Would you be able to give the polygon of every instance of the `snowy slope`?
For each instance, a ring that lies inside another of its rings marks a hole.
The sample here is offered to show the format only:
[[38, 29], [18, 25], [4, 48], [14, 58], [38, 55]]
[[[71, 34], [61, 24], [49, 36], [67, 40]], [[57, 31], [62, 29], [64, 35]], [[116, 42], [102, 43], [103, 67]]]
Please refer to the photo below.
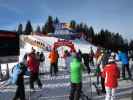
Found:
[[[94, 50], [95, 52], [96, 48], [96, 47], [90, 44], [86, 41], [83, 39], [78, 40], [80, 39], [75, 39], [77, 40], [72, 40], [72, 42], [73, 42], [76, 49], [76, 50], [81, 49], [82, 52], [87, 53], [89, 52], [91, 46]], [[58, 40], [58, 38], [54, 37], [45, 37], [34, 35], [36, 36], [33, 36], [31, 37], [37, 40], [42, 41], [45, 43], [50, 44], [48, 45], [53, 45], [55, 41], [56, 43]]]
[[89, 43], [85, 40], [81, 40], [77, 39], [72, 42], [76, 45], [75, 46], [76, 50], [80, 49], [83, 53], [89, 53], [90, 51], [90, 47], [92, 47], [95, 52], [97, 47], [94, 46]]
[[[75, 40], [72, 40], [72, 42], [73, 42], [77, 52], [79, 49], [84, 53], [88, 53], [91, 46], [94, 50], [95, 52], [96, 48], [97, 47], [95, 47], [87, 42], [88, 41], [82, 40], [84, 39], [78, 40], [79, 39]], [[56, 42], [58, 41], [58, 38], [54, 37], [41, 36], [36, 35], [32, 36], [27, 36], [33, 40], [36, 40], [41, 42], [45, 44], [46, 46], [46, 44], [51, 46]], [[25, 48], [20, 48], [20, 52], [19, 61], [21, 61], [25, 53], [29, 53], [31, 51], [31, 47], [33, 47], [31, 44], [27, 43], [26, 43], [24, 47]], [[65, 49], [69, 49], [69, 48], [65, 46], [66, 47], [62, 46], [64, 47], [59, 47], [58, 50], [60, 57], [59, 62], [59, 66], [64, 66], [64, 59], [61, 58], [63, 54], [62, 54]], [[43, 51], [45, 55], [46, 58], [45, 65], [50, 66], [50, 64], [48, 56], [49, 52], [45, 51]], [[9, 64], [9, 68], [11, 68], [15, 63], [16, 65], [16, 62], [14, 63]], [[36, 47], [34, 48], [38, 51], [42, 51], [42, 49]], [[5, 65], [2, 65], [2, 69], [5, 69], [6, 68]]]
[[[61, 76], [58, 76], [56, 82], [54, 79], [53, 81], [54, 77], [49, 77], [49, 75], [42, 76], [41, 79], [43, 79], [44, 87], [40, 92], [40, 90], [37, 92], [33, 93], [32, 97], [34, 97], [38, 98], [38, 96], [41, 97], [40, 94], [42, 95], [42, 98], [38, 99], [41, 100], [45, 100], [43, 99], [49, 100], [53, 100], [53, 99], [46, 99], [46, 97], [50, 97], [53, 96], [55, 100], [66, 100], [68, 99], [63, 99], [55, 98], [55, 97], [65, 95], [63, 94], [69, 93], [69, 77], [63, 73], [63, 76], [62, 74], [58, 74]], [[81, 40], [77, 40], [79, 39], [71, 41], [74, 43], [76, 50], [80, 49], [83, 53], [88, 53], [90, 49], [91, 46], [94, 50], [95, 51], [97, 47], [94, 46], [90, 44], [86, 41], [82, 39]], [[49, 45], [53, 45], [58, 39], [59, 38], [51, 37], [45, 37], [35, 36], [31, 36], [31, 38], [48, 44]], [[118, 90], [124, 92], [122, 91], [129, 92], [129, 94], [131, 89], [132, 91], [132, 83], [130, 82], [129, 81], [126, 85], [127, 81], [120, 81], [120, 84]], [[1, 98], [5, 96], [5, 97], [9, 99], [9, 95], [11, 99], [14, 94], [14, 92], [9, 92], [11, 91], [15, 91], [16, 88], [13, 86], [11, 87], [7, 87], [10, 88], [0, 93], [0, 100], [8, 100], [6, 99], [1, 99]], [[20, 62], [23, 57], [23, 56], [26, 52], [30, 52], [32, 46], [28, 43], [26, 43], [24, 47], [20, 49], [20, 58], [19, 56]], [[46, 59], [44, 63], [44, 69], [45, 71], [49, 71], [50, 62], [48, 56], [49, 52], [48, 51], [44, 51], [45, 59]], [[66, 47], [61, 47], [57, 49], [60, 55], [59, 64], [60, 69], [65, 64], [63, 59], [61, 58], [61, 54], [64, 49], [66, 49]], [[84, 90], [87, 95], [89, 95], [89, 90], [90, 92], [88, 81], [89, 80], [87, 74], [86, 74], [84, 78], [87, 84], [84, 84]], [[99, 97], [95, 94], [93, 94], [94, 96], [94, 100], [100, 99], [98, 100], [103, 100], [104, 96], [103, 95]], [[30, 93], [29, 92], [29, 87], [27, 83], [26, 86], [26, 96], [28, 97]], [[96, 81], [96, 77], [92, 77], [91, 80], [95, 82]], [[9, 64], [10, 69], [13, 65], [14, 64]], [[96, 88], [92, 87], [92, 91], [95, 91], [95, 89]], [[129, 90], [125, 91], [126, 88], [130, 88]], [[36, 48], [37, 50], [41, 50], [42, 49]], [[31, 99], [33, 100], [37, 100], [37, 99]], [[57, 90], [56, 91], [56, 92], [53, 91]], [[120, 91], [119, 95], [121, 93]], [[4, 66], [6, 65], [1, 65]], [[1, 93], [4, 92], [6, 93]], [[121, 88], [122, 86], [122, 90]]]

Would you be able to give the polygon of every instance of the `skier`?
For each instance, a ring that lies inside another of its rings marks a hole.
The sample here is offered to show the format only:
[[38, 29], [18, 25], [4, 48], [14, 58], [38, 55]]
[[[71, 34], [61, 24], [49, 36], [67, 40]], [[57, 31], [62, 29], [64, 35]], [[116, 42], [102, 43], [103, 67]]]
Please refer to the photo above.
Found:
[[105, 55], [103, 50], [101, 50], [101, 54], [99, 56], [97, 60], [97, 84], [99, 84], [99, 78], [101, 77], [101, 80], [102, 92], [105, 93], [104, 78], [102, 77], [100, 75], [100, 74], [103, 70], [104, 66], [104, 62], [105, 58], [104, 60]]
[[123, 51], [118, 50], [118, 58], [120, 62], [121, 60], [122, 64], [122, 77], [125, 81], [126, 77], [125, 76], [125, 68], [127, 70], [128, 74], [129, 77], [127, 78], [132, 79], [132, 77], [129, 67], [129, 63], [127, 54]]
[[45, 57], [42, 51], [39, 56], [39, 60], [40, 64], [39, 69], [40, 67], [40, 72], [42, 72], [43, 74], [44, 68]]
[[70, 68], [70, 75], [71, 73], [70, 77], [71, 75], [70, 79], [71, 83], [71, 88], [69, 100], [79, 100], [81, 91], [82, 89], [82, 71], [84, 66], [83, 66], [82, 62], [81, 62], [79, 57], [78, 54], [73, 54], [72, 63], [71, 61]]
[[30, 87], [33, 91], [34, 89], [34, 81], [37, 81], [38, 87], [41, 88], [42, 88], [42, 84], [39, 78], [39, 62], [36, 55], [35, 50], [36, 49], [32, 49], [31, 53], [29, 54], [28, 55], [28, 65], [30, 72]]
[[90, 65], [94, 66], [94, 62], [93, 60], [94, 54], [94, 52], [91, 46], [90, 48], [89, 59]]
[[97, 84], [99, 84], [100, 70], [101, 72], [102, 64], [102, 60], [103, 54], [104, 56], [103, 50], [99, 50], [101, 51], [98, 51], [98, 54], [96, 60], [96, 72], [95, 73], [97, 77]]
[[88, 73], [89, 75], [91, 71], [89, 63], [89, 54], [87, 53], [83, 53], [82, 56], [85, 67], [86, 66]]
[[[14, 97], [13, 100], [18, 100], [16, 99], [20, 98], [20, 100], [27, 100], [25, 98], [25, 94], [24, 81], [24, 75], [27, 69], [25, 65], [23, 64], [25, 63], [21, 63], [17, 65], [16, 64], [16, 69], [17, 67], [19, 71], [20, 68], [20, 72], [18, 74], [18, 78], [15, 79], [17, 79], [15, 83], [16, 83], [17, 87], [17, 89]], [[15, 69], [11, 70], [14, 71], [15, 71]]]
[[115, 64], [115, 60], [114, 57], [111, 56], [108, 61], [108, 63], [104, 68], [102, 73], [102, 77], [105, 78], [104, 85], [105, 83], [106, 95], [105, 100], [115, 100], [115, 92], [118, 85], [118, 79], [120, 76], [120, 72], [118, 68], [116, 62]]
[[63, 57], [65, 60], [65, 70], [66, 68], [69, 72], [70, 70], [70, 63], [72, 59], [71, 56], [70, 52], [67, 51], [69, 50], [65, 50], [64, 52], [64, 56]]
[[23, 62], [21, 62], [13, 66], [12, 70], [11, 71], [9, 79], [7, 81], [3, 82], [4, 83], [0, 85], [0, 88], [4, 88], [5, 86], [12, 85], [17, 85], [16, 93], [15, 94], [12, 100], [17, 100], [18, 99], [23, 100], [27, 100], [25, 98], [25, 94], [24, 81], [24, 77], [25, 73], [27, 70], [27, 68]]
[[4, 79], [3, 78], [2, 70], [1, 67], [1, 63], [0, 66], [0, 80]]
[[[101, 59], [100, 66], [100, 72], [102, 73], [103, 72], [103, 68], [104, 68], [107, 63], [108, 65], [108, 60], [111, 54], [113, 58], [114, 57], [115, 59], [114, 55], [115, 56], [113, 52], [110, 54], [109, 50], [105, 50]], [[106, 93], [105, 88], [104, 81], [105, 81], [104, 77], [101, 77], [101, 83], [102, 89], [102, 93]]]
[[55, 50], [54, 48], [50, 53], [49, 55], [50, 63], [51, 63], [50, 68], [50, 73], [52, 77], [54, 72], [54, 75], [57, 75], [57, 71], [56, 66], [57, 68], [56, 63], [57, 65], [58, 56], [57, 52]]
[[56, 73], [58, 73], [58, 64], [59, 54], [57, 50], [55, 50], [57, 55], [57, 58], [55, 66]]
[[77, 55], [80, 61], [82, 62], [82, 53], [80, 49], [79, 48]]

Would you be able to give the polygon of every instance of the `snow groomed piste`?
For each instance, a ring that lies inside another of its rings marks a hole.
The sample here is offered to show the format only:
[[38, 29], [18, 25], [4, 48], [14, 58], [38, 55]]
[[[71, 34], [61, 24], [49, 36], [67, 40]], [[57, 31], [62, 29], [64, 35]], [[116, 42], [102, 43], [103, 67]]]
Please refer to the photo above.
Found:
[[[20, 49], [20, 60], [19, 58], [20, 62], [23, 56], [26, 52], [30, 52], [31, 47], [33, 47], [37, 50], [39, 51], [43, 51], [44, 54], [46, 59], [44, 63], [43, 70], [41, 70], [44, 74], [40, 76], [43, 83], [43, 89], [37, 89], [37, 86], [34, 87], [36, 87], [36, 91], [32, 92], [29, 88], [28, 77], [25, 78], [26, 95], [27, 99], [34, 100], [68, 100], [68, 98], [70, 90], [69, 72], [65, 71], [64, 66], [65, 66], [64, 61], [62, 58], [62, 55], [60, 55], [59, 62], [59, 72], [58, 76], [54, 77], [49, 76], [49, 71], [50, 63], [48, 57], [49, 51], [53, 46], [54, 43], [58, 41], [58, 38], [52, 37], [44, 37], [35, 35], [33, 36], [29, 36], [27, 37], [38, 44], [34, 45], [34, 43], [29, 42], [25, 42], [23, 48]], [[95, 92], [95, 88], [92, 86], [91, 81], [95, 83], [96, 79], [92, 74], [89, 75], [85, 72], [83, 76], [83, 90], [86, 95], [91, 98], [92, 96], [94, 100], [100, 99], [98, 100], [103, 100], [104, 96], [102, 95], [98, 97], [97, 97]], [[88, 53], [91, 45], [95, 51], [96, 49], [96, 47], [88, 43], [84, 40], [80, 40], [76, 39], [78, 40], [71, 40], [74, 44], [74, 48], [75, 46], [76, 50], [80, 49], [83, 53]], [[124, 84], [126, 83], [122, 81], [121, 83], [120, 81], [120, 86], [118, 89], [118, 98], [123, 97], [123, 95], [128, 96], [129, 96], [133, 88], [130, 81], [128, 81], [128, 84]], [[0, 100], [8, 100], [8, 99], [13, 97], [15, 91], [15, 86], [8, 86], [10, 87], [6, 87], [1, 93], [0, 91]], [[62, 54], [62, 51], [70, 48], [63, 46], [58, 48], [59, 54]], [[123, 92], [123, 91], [121, 92], [121, 87], [125, 90], [127, 89], [128, 91]], [[92, 65], [91, 67], [92, 71], [94, 68]], [[48, 49], [44, 48], [46, 47], [50, 47]], [[9, 64], [10, 69], [12, 65]], [[39, 46], [42, 45], [44, 46]]]

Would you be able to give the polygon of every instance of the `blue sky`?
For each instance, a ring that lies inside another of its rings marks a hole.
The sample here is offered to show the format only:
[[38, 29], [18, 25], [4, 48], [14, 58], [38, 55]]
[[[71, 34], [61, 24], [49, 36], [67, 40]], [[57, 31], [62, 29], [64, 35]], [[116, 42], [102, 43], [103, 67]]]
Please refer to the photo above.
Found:
[[133, 39], [133, 35], [132, 37], [133, 31], [133, 0], [0, 0], [0, 29], [2, 29], [15, 30], [20, 23], [25, 24], [27, 20], [31, 20], [31, 21], [35, 28], [38, 25], [42, 25], [46, 20], [49, 15], [57, 17], [63, 22], [67, 22], [73, 19], [77, 21], [79, 24], [79, 22], [83, 22], [94, 27], [94, 29], [97, 33], [101, 29], [107, 29], [113, 32], [118, 32], [122, 34], [125, 38]]

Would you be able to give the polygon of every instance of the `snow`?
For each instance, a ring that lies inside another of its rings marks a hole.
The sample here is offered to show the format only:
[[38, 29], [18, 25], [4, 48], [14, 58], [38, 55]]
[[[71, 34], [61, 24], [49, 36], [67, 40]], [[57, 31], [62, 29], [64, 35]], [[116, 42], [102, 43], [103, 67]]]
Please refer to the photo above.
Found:
[[[73, 42], [77, 52], [79, 49], [84, 53], [88, 53], [90, 49], [91, 46], [94, 50], [95, 52], [96, 48], [96, 47], [90, 44], [86, 41], [83, 39], [77, 39], [75, 40], [70, 40]], [[46, 45], [54, 46], [52, 45], [59, 40], [57, 39], [59, 38], [53, 37], [43, 36], [35, 35], [31, 35], [33, 36], [28, 36], [30, 39], [38, 41], [45, 44]], [[28, 43], [26, 43], [24, 47], [25, 48], [20, 48], [20, 51], [19, 62], [23, 60], [22, 59], [25, 53], [29, 53], [31, 51], [31, 47], [33, 47], [37, 50], [35, 51], [40, 51], [38, 52], [42, 51], [42, 49], [34, 46]], [[59, 47], [58, 50], [60, 56], [59, 61], [59, 66], [65, 66], [65, 62], [64, 59], [60, 58], [63, 56], [63, 51], [67, 49], [69, 49], [67, 50], [71, 49], [65, 46], [61, 46], [63, 47]], [[43, 51], [44, 54], [46, 59], [45, 61], [45, 65], [50, 66], [50, 62], [48, 56], [49, 52], [47, 51]], [[11, 63], [7, 64], [9, 65], [9, 69], [10, 69], [18, 62], [13, 62], [15, 63]], [[2, 64], [2, 70], [5, 69], [6, 69], [6, 64]], [[48, 72], [48, 69], [47, 70]]]
[[78, 50], [80, 49], [83, 53], [89, 53], [90, 51], [90, 47], [92, 47], [95, 53], [97, 47], [94, 46], [85, 40], [81, 40], [77, 39], [73, 41], [73, 42], [77, 51]]
[[[65, 91], [66, 88], [70, 84], [64, 79], [68, 79], [70, 77], [67, 75], [63, 76], [59, 76], [55, 78], [59, 80], [63, 79], [62, 80], [62, 84], [60, 83], [61, 84], [57, 83], [53, 83], [53, 81], [51, 81], [51, 83], [50, 84], [46, 84], [47, 81], [52, 80], [54, 80], [54, 77], [50, 77], [49, 75], [49, 77], [45, 75], [44, 77], [43, 75], [43, 81], [45, 81], [45, 83], [44, 87], [46, 88], [50, 87], [53, 88], [58, 87], [59, 89], [59, 86], [64, 89], [62, 92]], [[90, 51], [90, 47], [92, 47], [95, 52], [97, 47], [94, 46], [83, 39], [75, 39], [77, 40], [72, 40], [72, 42], [73, 42], [76, 49], [78, 51], [79, 48], [83, 53], [88, 53]], [[53, 45], [57, 40], [58, 42], [58, 38], [54, 37], [46, 37], [34, 35], [35, 36], [27, 36], [34, 40], [37, 40], [44, 43], [48, 45]], [[25, 53], [29, 53], [31, 51], [31, 47], [34, 47], [28, 43], [26, 43], [24, 47], [25, 48], [20, 48], [20, 52], [19, 61], [21, 61]], [[63, 54], [62, 54], [65, 49], [69, 49], [68, 47], [64, 46], [60, 47], [59, 46], [58, 51], [60, 56], [59, 61], [59, 67], [61, 67], [61, 68], [65, 66], [65, 62], [64, 59], [61, 58]], [[43, 51], [43, 52], [45, 56], [45, 62], [43, 62], [44, 64], [43, 63], [44, 67], [43, 65], [45, 71], [48, 72], [49, 72], [49, 70], [50, 62], [48, 57], [49, 53], [48, 51]], [[126, 87], [129, 85], [127, 84], [128, 83], [124, 81], [120, 81], [121, 85], [120, 83], [121, 86], [119, 87], [123, 87], [123, 85], [127, 85]], [[9, 68], [11, 69], [13, 65], [17, 63], [18, 62], [13, 62], [15, 63], [9, 63]], [[6, 69], [6, 64], [2, 64], [2, 69]], [[40, 48], [35, 47], [36, 50], [38, 51], [42, 51], [42, 49]], [[46, 91], [48, 90], [44, 89], [44, 93], [42, 94], [46, 94]], [[120, 68], [121, 66], [120, 62], [119, 64], [118, 64]], [[16, 90], [11, 88], [12, 92], [13, 91]], [[87, 80], [83, 81], [86, 83], [87, 83]], [[131, 83], [130, 82], [127, 82], [130, 83], [129, 86], [130, 86]], [[94, 77], [92, 80], [94, 81]], [[63, 88], [64, 86], [65, 88]]]
[[[76, 49], [76, 50], [80, 49], [83, 53], [88, 53], [90, 49], [91, 46], [94, 50], [95, 52], [96, 49], [97, 48], [85, 40], [83, 39], [77, 39], [75, 40], [70, 40], [73, 42]], [[47, 43], [48, 45], [52, 45], [59, 40], [57, 39], [59, 38], [53, 37], [46, 37], [45, 35], [45, 37], [34, 35], [36, 36], [32, 36], [32, 38], [37, 39], [35, 40], [43, 41], [43, 43]]]

